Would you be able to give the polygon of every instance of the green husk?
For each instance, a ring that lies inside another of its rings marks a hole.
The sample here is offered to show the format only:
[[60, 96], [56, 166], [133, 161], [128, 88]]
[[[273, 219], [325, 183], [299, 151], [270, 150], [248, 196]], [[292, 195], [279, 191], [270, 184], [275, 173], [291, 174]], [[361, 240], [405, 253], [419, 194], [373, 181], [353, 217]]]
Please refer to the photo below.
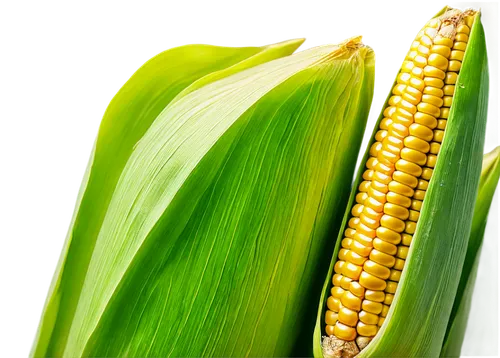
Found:
[[[109, 194], [99, 225], [95, 225], [94, 246], [86, 248], [89, 258], [81, 263], [73, 309], [58, 314], [52, 320], [56, 326], [62, 319], [69, 333], [46, 334], [42, 325], [40, 337], [49, 337], [67, 357], [94, 356], [261, 356], [302, 354], [303, 339], [313, 326], [312, 316], [304, 302], [315, 302], [321, 288], [320, 273], [324, 272], [323, 259], [330, 256], [332, 245], [329, 235], [338, 224], [335, 219], [344, 208], [373, 92], [373, 52], [355, 39], [340, 46], [323, 46], [236, 72], [228, 68], [225, 78], [216, 73], [199, 79], [158, 112], [142, 136], [133, 146], [114, 184], [107, 188]], [[71, 286], [56, 290], [72, 296]], [[99, 172], [105, 178], [106, 169]], [[40, 356], [48, 356], [46, 349]]]
[[470, 238], [459, 287], [456, 296], [441, 357], [448, 358], [467, 356], [481, 357], [498, 354], [498, 299], [497, 294], [498, 272], [494, 267], [498, 267], [498, 205], [500, 174], [500, 146], [497, 146], [484, 155], [480, 187], [473, 218]]
[[[445, 136], [424, 203], [398, 288], [385, 322], [371, 343], [357, 357], [414, 357], [438, 356], [441, 350], [465, 258], [480, 175], [488, 99], [488, 69], [484, 31], [478, 13], [469, 37], [469, 43], [456, 86], [455, 95], [448, 120]], [[314, 356], [322, 358], [321, 338], [324, 333], [324, 312], [334, 266], [341, 240], [339, 235], [328, 274], [324, 282], [313, 339]], [[368, 154], [369, 146], [358, 172], [339, 234], [343, 234], [350, 210], [354, 202], [356, 190], [362, 180], [362, 175]], [[445, 12], [444, 8], [436, 17]]]
[[204, 45], [188, 45], [166, 51], [156, 56], [143, 65], [127, 82], [114, 97], [104, 114], [99, 131], [79, 193], [74, 214], [60, 259], [49, 292], [31, 355], [37, 357], [62, 355], [93, 249], [99, 231], [113, 192], [121, 173], [135, 146], [161, 111], [182, 91], [202, 79], [208, 84], [211, 79], [221, 78], [241, 70], [293, 53], [302, 43], [304, 39], [298, 39], [262, 47], [233, 48]]

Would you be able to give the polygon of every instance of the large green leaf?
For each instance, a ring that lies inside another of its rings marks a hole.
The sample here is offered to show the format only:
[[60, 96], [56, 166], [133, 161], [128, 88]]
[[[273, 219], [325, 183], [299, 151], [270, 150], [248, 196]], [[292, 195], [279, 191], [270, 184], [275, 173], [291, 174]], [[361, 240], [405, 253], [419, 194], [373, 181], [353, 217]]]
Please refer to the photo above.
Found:
[[47, 356], [62, 356], [89, 262], [94, 249], [96, 239], [119, 177], [135, 146], [161, 111], [182, 91], [203, 78], [205, 84], [231, 74], [276, 58], [290, 55], [304, 41], [300, 39], [263, 47], [232, 48], [203, 45], [190, 45], [168, 50], [156, 56], [140, 68], [114, 97], [104, 115], [78, 198], [74, 215], [49, 293], [31, 355], [36, 357]]
[[455, 300], [441, 357], [446, 358], [452, 358], [466, 356], [475, 356], [480, 357], [498, 354], [498, 309], [497, 305], [498, 261], [498, 191], [500, 179], [500, 145], [484, 155], [483, 166], [479, 192], [474, 211], [471, 234], [459, 286]]

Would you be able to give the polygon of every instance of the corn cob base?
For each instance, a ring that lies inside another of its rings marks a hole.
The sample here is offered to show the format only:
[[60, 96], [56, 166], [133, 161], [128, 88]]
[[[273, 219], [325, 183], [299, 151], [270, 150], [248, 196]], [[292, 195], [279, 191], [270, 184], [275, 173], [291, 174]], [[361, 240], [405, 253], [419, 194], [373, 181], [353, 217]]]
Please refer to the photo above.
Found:
[[464, 55], [475, 14], [471, 9], [463, 12], [452, 8], [441, 16], [428, 22], [415, 39], [400, 71], [375, 139], [358, 192], [334, 269], [333, 283], [325, 317], [325, 334], [322, 344], [324, 357], [353, 357], [369, 344], [384, 322], [394, 297], [418, 220], [424, 199], [438, 156], [454, 94], [455, 85]]

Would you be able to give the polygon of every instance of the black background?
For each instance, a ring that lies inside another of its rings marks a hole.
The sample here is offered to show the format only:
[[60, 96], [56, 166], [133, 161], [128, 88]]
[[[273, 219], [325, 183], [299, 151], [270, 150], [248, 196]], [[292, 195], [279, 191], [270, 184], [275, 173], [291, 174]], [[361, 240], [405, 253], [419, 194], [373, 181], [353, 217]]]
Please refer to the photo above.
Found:
[[[43, 151], [43, 155], [37, 155], [36, 164], [44, 169], [40, 178], [40, 187], [31, 194], [31, 211], [40, 213], [41, 221], [36, 223], [36, 232], [30, 233], [35, 238], [24, 258], [30, 268], [24, 288], [21, 321], [24, 336], [30, 336], [32, 329], [30, 322], [32, 304], [39, 304], [39, 281], [47, 279], [47, 258], [56, 254], [55, 233], [64, 231], [63, 208], [70, 208], [72, 204], [71, 177], [80, 175], [79, 153], [88, 151], [87, 128], [95, 128], [95, 104], [103, 103], [104, 97], [112, 94], [111, 81], [120, 78], [120, 72], [127, 72], [128, 63], [136, 63], [136, 56], [142, 56], [145, 48], [160, 48], [160, 40], [187, 39], [279, 39], [279, 31], [306, 29], [313, 32], [313, 39], [335, 39], [335, 32], [361, 31], [368, 32], [369, 40], [377, 40], [377, 48], [384, 48], [385, 66], [385, 80], [392, 79], [391, 64], [399, 63], [401, 42], [408, 38], [408, 33], [416, 30], [415, 16], [424, 16], [424, 8], [439, 8], [439, 1], [405, 2], [403, 6], [388, 2], [381, 5], [369, 7], [361, 2], [355, 3], [356, 13], [342, 8], [325, 10], [324, 17], [317, 19], [316, 11], [305, 9], [303, 14], [293, 17], [287, 17], [287, 23], [276, 13], [255, 14], [268, 19], [277, 18], [266, 27], [261, 23], [257, 29], [255, 19], [245, 30], [224, 26], [224, 20], [214, 21], [198, 30], [191, 25], [185, 30], [182, 25], [174, 26], [169, 30], [163, 25], [161, 31], [154, 31], [149, 27], [136, 27], [128, 28], [108, 26], [111, 20], [107, 19], [105, 24], [99, 25], [96, 19], [87, 18], [81, 23], [73, 19], [64, 21], [51, 33], [41, 74], [50, 75], [54, 86], [46, 95], [50, 97], [50, 113], [45, 113], [46, 122], [35, 120], [34, 128], [49, 134], [49, 138], [41, 133], [31, 144], [38, 152]], [[163, 21], [171, 22], [172, 16]]]

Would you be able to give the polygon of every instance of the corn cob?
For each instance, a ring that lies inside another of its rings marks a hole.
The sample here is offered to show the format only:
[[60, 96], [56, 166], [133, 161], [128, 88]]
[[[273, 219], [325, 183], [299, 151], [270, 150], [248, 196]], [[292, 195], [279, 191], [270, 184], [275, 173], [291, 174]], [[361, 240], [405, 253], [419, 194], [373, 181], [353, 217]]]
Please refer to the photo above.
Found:
[[356, 198], [335, 265], [331, 291], [326, 303], [325, 332], [329, 337], [329, 345], [341, 347], [345, 356], [355, 355], [369, 343], [383, 323], [393, 300], [418, 220], [425, 196], [438, 156], [453, 99], [454, 92], [475, 14], [472, 10], [465, 11], [451, 10], [432, 20], [419, 32], [406, 57], [394, 86], [370, 152]]

